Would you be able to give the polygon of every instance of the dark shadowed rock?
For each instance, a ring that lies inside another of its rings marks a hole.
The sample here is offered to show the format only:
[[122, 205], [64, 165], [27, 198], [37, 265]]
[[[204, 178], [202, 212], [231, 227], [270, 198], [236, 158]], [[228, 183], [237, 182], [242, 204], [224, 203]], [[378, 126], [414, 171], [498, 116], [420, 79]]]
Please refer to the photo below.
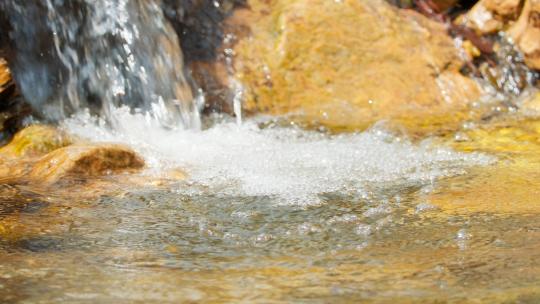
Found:
[[0, 58], [0, 145], [8, 141], [15, 132], [22, 128], [22, 122], [31, 112], [30, 108], [22, 99], [18, 92], [14, 82], [12, 79], [7, 63], [3, 58]]
[[163, 8], [165, 15], [173, 25], [179, 35], [186, 62], [201, 61], [212, 61], [216, 59], [218, 55], [219, 48], [223, 42], [224, 36], [223, 21], [231, 14], [235, 8], [245, 5], [247, 0], [163, 0]]

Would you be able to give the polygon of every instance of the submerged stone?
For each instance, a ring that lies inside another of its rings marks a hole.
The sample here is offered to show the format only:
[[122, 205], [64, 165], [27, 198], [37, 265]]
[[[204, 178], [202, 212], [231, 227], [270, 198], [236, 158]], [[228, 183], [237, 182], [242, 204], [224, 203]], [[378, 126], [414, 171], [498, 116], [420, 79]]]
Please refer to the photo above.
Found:
[[141, 169], [144, 165], [144, 160], [132, 150], [128, 147], [122, 145], [112, 144], [94, 144], [86, 145], [78, 144], [58, 149], [46, 155], [33, 165], [32, 169], [28, 175], [30, 179], [41, 181], [45, 183], [54, 183], [65, 177], [71, 176], [78, 177], [103, 175]]
[[457, 121], [469, 102], [477, 99], [481, 92], [476, 82], [458, 73], [462, 63], [452, 40], [447, 34], [443, 25], [432, 21], [412, 11], [399, 10], [382, 1], [327, 1], [285, 0], [267, 1], [254, 0], [249, 2], [251, 9], [237, 10], [232, 22], [243, 23], [250, 29], [248, 37], [241, 39], [234, 49], [236, 77], [245, 87], [245, 110], [251, 113], [292, 114], [300, 119], [323, 124], [333, 128], [362, 129], [379, 120], [405, 120], [417, 125], [432, 125], [434, 121]]
[[425, 199], [446, 213], [469, 214], [480, 213], [503, 214], [540, 214], [540, 202], [537, 198], [537, 194], [540, 193], [540, 164], [540, 123], [537, 119], [515, 118], [510, 117], [492, 121], [484, 125], [480, 125], [463, 131], [468, 140], [464, 141], [451, 140], [451, 146], [457, 150], [468, 152], [474, 151], [487, 153], [500, 159], [490, 166], [478, 167], [471, 170], [465, 175], [453, 177], [439, 182], [434, 191], [428, 195]]

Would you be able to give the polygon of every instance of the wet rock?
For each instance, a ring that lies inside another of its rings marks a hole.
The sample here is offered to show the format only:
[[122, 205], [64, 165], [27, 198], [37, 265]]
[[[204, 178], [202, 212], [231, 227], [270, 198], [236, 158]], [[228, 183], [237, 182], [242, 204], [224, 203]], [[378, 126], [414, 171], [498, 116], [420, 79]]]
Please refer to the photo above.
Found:
[[11, 75], [7, 66], [7, 62], [4, 59], [0, 58], [0, 93], [1, 93], [5, 90], [7, 85], [10, 83], [11, 79]]
[[31, 110], [22, 100], [12, 79], [11, 74], [6, 61], [2, 58], [0, 58], [0, 145], [8, 141], [13, 134], [21, 128], [23, 119], [30, 114]]
[[524, 55], [525, 63], [531, 68], [536, 69], [540, 69], [540, 1], [536, 0], [526, 0], [520, 16], [516, 23], [510, 28], [508, 32]]
[[469, 28], [473, 29], [479, 34], [488, 34], [495, 33], [499, 31], [503, 28], [504, 22], [497, 17], [493, 11], [487, 9], [486, 5], [481, 1], [471, 9], [468, 13], [457, 19], [457, 23], [465, 26]]
[[[433, 4], [437, 6], [437, 8], [441, 11], [445, 11], [450, 9], [457, 5], [458, 3], [463, 1], [455, 0], [432, 0]], [[413, 8], [414, 6], [414, 1], [412, 0], [387, 0], [387, 2], [402, 8]]]
[[521, 7], [521, 0], [481, 0], [468, 12], [456, 20], [456, 22], [475, 30], [479, 34], [492, 34], [504, 29], [508, 22], [515, 21], [519, 15]]
[[456, 0], [434, 0], [433, 2], [441, 11], [445, 11], [450, 9], [455, 6], [462, 1]]
[[245, 5], [246, 0], [163, 0], [162, 5], [164, 14], [173, 25], [180, 38], [183, 52], [187, 63], [196, 62], [206, 62], [215, 60], [225, 35], [223, 28], [223, 22], [232, 12], [235, 8]]
[[486, 8], [491, 11], [498, 16], [507, 19], [515, 19], [519, 13], [522, 0], [484, 0], [480, 1]]
[[335, 128], [357, 129], [366, 127], [379, 120], [405, 120], [420, 124], [435, 120], [453, 120], [460, 116], [449, 114], [459, 112], [480, 95], [480, 89], [474, 81], [461, 75], [458, 71], [463, 64], [452, 41], [443, 25], [432, 21], [410, 10], [399, 10], [382, 1], [375, 0], [363, 1], [309, 1], [305, 0], [285, 1], [254, 1], [249, 2], [251, 10], [237, 10], [234, 19], [239, 23], [244, 22], [249, 29], [249, 36], [240, 40], [234, 49], [236, 77], [245, 87], [245, 110], [251, 113], [295, 114], [299, 117]]
[[30, 179], [39, 181], [45, 183], [54, 183], [65, 177], [71, 176], [80, 177], [95, 176], [137, 170], [144, 167], [144, 160], [128, 147], [115, 144], [76, 144], [55, 150], [44, 156], [32, 166], [32, 168], [28, 175]]
[[226, 21], [236, 8], [245, 6], [247, 0], [163, 0], [162, 5], [164, 13], [175, 29], [179, 37], [185, 62], [189, 69], [190, 75], [196, 86], [203, 90], [205, 98], [205, 112], [223, 112], [232, 113], [232, 108], [229, 101], [231, 98], [225, 52], [227, 35]]
[[29, 157], [42, 155], [50, 152], [54, 150], [71, 144], [72, 140], [69, 135], [51, 126], [43, 125], [32, 125], [18, 132], [10, 143], [0, 149], [0, 153], [17, 157]]
[[531, 96], [526, 96], [520, 105], [520, 109], [524, 115], [534, 117], [540, 117], [540, 92], [535, 92], [529, 95]]
[[475, 30], [479, 34], [492, 34], [504, 29], [508, 22], [515, 21], [518, 17], [521, 9], [520, 0], [481, 0], [469, 11], [456, 20], [457, 23], [463, 25]]
[[11, 181], [17, 183], [24, 181], [29, 181], [36, 185], [45, 185], [54, 183], [66, 177], [79, 178], [93, 177], [117, 173], [130, 172], [144, 167], [144, 160], [131, 149], [123, 145], [99, 143], [89, 143], [77, 138], [72, 137], [64, 132], [53, 127], [44, 125], [32, 125], [17, 133], [11, 142], [0, 149], [0, 182]]
[[515, 98], [520, 96], [523, 92], [535, 85], [537, 74], [527, 66], [521, 53], [516, 47], [511, 40], [502, 37], [497, 43], [492, 57], [495, 63], [485, 62], [479, 64], [478, 71], [487, 82], [498, 92], [511, 104], [515, 105]]
[[540, 1], [536, 0], [481, 0], [469, 12], [456, 20], [456, 22], [473, 29], [478, 33], [483, 35], [495, 33], [499, 31], [506, 31], [513, 40], [518, 49], [523, 53], [525, 61], [528, 67], [535, 69], [540, 69]]
[[70, 145], [73, 141], [71, 137], [65, 133], [53, 127], [44, 125], [33, 125], [24, 129], [17, 133], [9, 144], [1, 148], [0, 149], [0, 155], [13, 158], [18, 157], [33, 157], [42, 155], [50, 152], [56, 149]]

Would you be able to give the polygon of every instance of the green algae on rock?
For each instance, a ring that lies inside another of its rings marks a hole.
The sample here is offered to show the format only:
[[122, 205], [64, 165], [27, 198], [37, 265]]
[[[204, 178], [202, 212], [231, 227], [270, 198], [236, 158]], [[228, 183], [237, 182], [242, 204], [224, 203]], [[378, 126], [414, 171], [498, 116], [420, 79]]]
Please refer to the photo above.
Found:
[[70, 136], [54, 127], [43, 125], [32, 125], [18, 132], [14, 137], [10, 143], [0, 149], [0, 155], [12, 158], [23, 157], [33, 157], [42, 155], [50, 152], [56, 149], [64, 147], [72, 144], [73, 140]]
[[481, 90], [475, 81], [460, 74], [459, 70], [463, 63], [452, 40], [447, 34], [444, 26], [414, 12], [394, 8], [384, 1], [373, 0], [365, 1], [308, 1], [304, 0], [286, 1], [282, 0], [266, 1], [253, 0], [249, 3], [251, 8], [237, 11], [233, 22], [246, 23], [251, 35], [241, 39], [234, 49], [236, 77], [245, 87], [245, 110], [251, 113], [292, 114], [301, 120], [319, 123], [338, 129], [363, 129], [380, 120], [404, 120], [420, 125], [427, 120], [459, 121], [469, 102], [476, 100], [481, 95]]
[[32, 125], [18, 132], [11, 142], [0, 149], [0, 155], [3, 159], [0, 169], [0, 176], [12, 179], [27, 179], [36, 184], [52, 184], [68, 176], [73, 177], [86, 177], [104, 175], [111, 173], [117, 173], [144, 168], [144, 160], [135, 152], [128, 147], [116, 144], [110, 144], [88, 143], [76, 140], [68, 134], [52, 126], [40, 125]]

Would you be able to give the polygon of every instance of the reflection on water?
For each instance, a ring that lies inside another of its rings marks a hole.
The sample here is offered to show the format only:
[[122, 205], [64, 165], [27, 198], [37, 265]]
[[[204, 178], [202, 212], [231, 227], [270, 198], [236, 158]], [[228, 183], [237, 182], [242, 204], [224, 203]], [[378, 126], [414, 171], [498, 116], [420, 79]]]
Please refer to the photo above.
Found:
[[267, 197], [217, 197], [210, 195], [179, 195], [175, 185], [165, 189], [138, 189], [81, 202], [43, 197], [32, 197], [32, 203], [23, 203], [21, 207], [3, 211], [0, 228], [18, 223], [27, 231], [17, 236], [5, 235], [0, 243], [0, 301], [126, 303], [135, 300], [146, 302], [211, 301], [305, 301], [328, 302], [352, 300], [389, 301], [480, 300], [484, 301], [515, 300], [515, 296], [535, 302], [539, 300], [540, 224], [538, 215], [475, 214], [463, 216], [442, 214], [435, 208], [418, 208], [430, 190], [423, 187], [403, 187], [371, 190], [368, 197], [324, 196], [322, 205], [305, 207], [275, 206]]
[[[259, 160], [263, 163], [269, 150], [290, 170], [305, 170], [299, 177], [314, 185], [304, 189], [318, 198], [318, 204], [280, 203], [285, 196], [274, 188], [267, 192], [250, 192], [241, 187], [231, 187], [223, 192], [223, 180], [201, 179], [197, 174], [185, 181], [150, 182], [151, 177], [142, 176], [145, 186], [136, 186], [124, 177], [110, 177], [100, 180], [67, 182], [50, 190], [15, 184], [0, 187], [0, 238], [0, 302], [56, 303], [61, 301], [79, 303], [98, 303], [259, 302], [403, 302], [407, 303], [462, 302], [486, 303], [509, 302], [537, 303], [540, 296], [540, 209], [530, 204], [530, 197], [518, 195], [509, 203], [514, 209], [491, 209], [487, 197], [494, 206], [520, 192], [530, 186], [535, 176], [526, 170], [518, 180], [510, 158], [520, 159], [518, 154], [498, 153], [496, 149], [482, 149], [504, 159], [490, 165], [494, 159], [478, 154], [467, 155], [445, 149], [442, 159], [435, 149], [390, 139], [387, 134], [351, 135], [344, 144], [340, 138], [291, 129], [232, 130], [217, 124], [217, 135], [199, 134], [203, 139], [215, 138], [212, 143], [197, 142], [202, 161], [191, 160], [189, 151], [184, 154], [191, 162], [190, 173], [196, 172], [196, 166], [207, 166], [229, 175], [228, 165], [211, 161], [216, 148], [221, 154], [236, 153], [242, 148], [247, 162], [255, 162], [256, 151], [262, 152]], [[332, 157], [331, 149], [325, 150], [324, 145], [343, 151], [364, 149], [363, 157], [381, 158], [397, 168], [386, 172], [383, 165], [352, 174], [347, 179], [341, 166], [352, 161], [338, 153], [341, 163], [334, 159], [339, 181], [356, 181], [360, 191], [326, 186], [315, 177], [321, 168], [310, 158], [293, 158], [288, 150], [304, 157], [310, 151], [313, 157]], [[489, 196], [490, 175], [494, 175], [499, 186], [506, 182], [508, 195]], [[496, 140], [471, 132], [466, 138], [493, 148]], [[274, 132], [299, 132], [303, 135], [283, 145]], [[402, 161], [408, 154], [419, 166], [408, 167], [407, 162], [391, 162], [391, 157]], [[275, 148], [262, 147], [251, 151], [249, 147], [262, 142], [261, 135]], [[165, 159], [179, 162], [183, 159], [159, 149]], [[458, 141], [456, 149], [469, 150], [474, 143]], [[433, 178], [406, 178], [412, 172], [421, 172]], [[227, 135], [229, 145], [216, 145], [217, 138]], [[254, 166], [236, 162], [241, 170], [254, 170]], [[283, 172], [268, 164], [269, 175]], [[156, 154], [139, 147], [149, 158]], [[523, 204], [529, 204], [530, 209], [518, 209]], [[496, 139], [512, 147], [497, 134]], [[237, 176], [233, 184], [245, 181]], [[394, 179], [378, 179], [383, 174]], [[462, 208], [451, 208], [456, 201]], [[530, 164], [540, 164], [530, 157]]]

